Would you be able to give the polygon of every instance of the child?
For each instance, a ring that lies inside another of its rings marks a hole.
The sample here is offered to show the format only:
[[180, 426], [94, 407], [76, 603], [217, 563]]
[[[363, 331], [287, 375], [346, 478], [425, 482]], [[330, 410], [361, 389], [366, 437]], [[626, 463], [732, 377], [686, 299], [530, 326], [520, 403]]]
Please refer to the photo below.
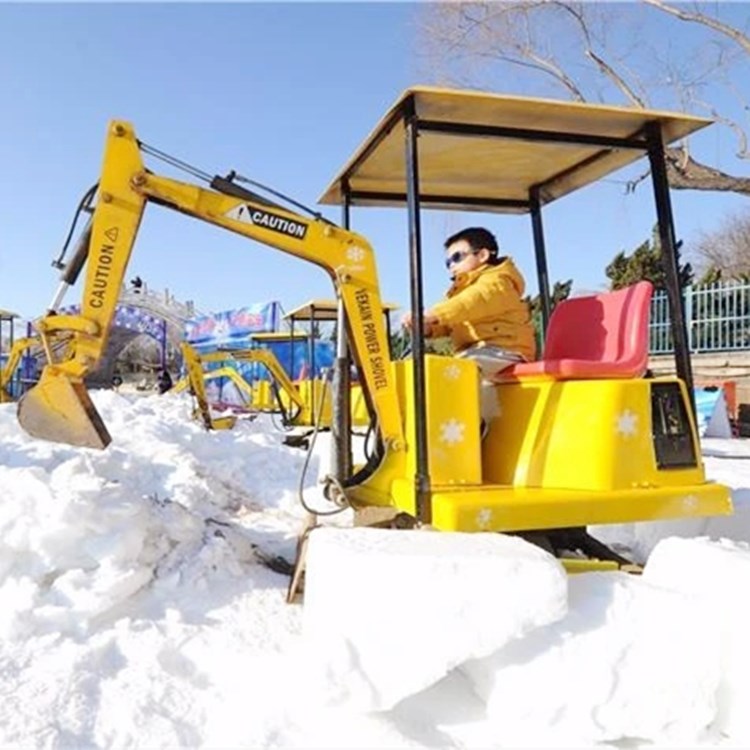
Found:
[[[522, 298], [525, 287], [523, 278], [511, 259], [500, 255], [496, 237], [485, 228], [466, 228], [445, 240], [445, 262], [453, 282], [444, 300], [425, 310], [423, 316], [425, 337], [451, 336], [457, 355], [475, 359], [484, 378], [488, 379], [514, 363], [533, 360], [536, 353], [535, 334], [529, 306]], [[494, 390], [482, 388], [482, 416], [487, 422], [495, 413]], [[411, 326], [411, 313], [404, 317], [404, 326]]]
[[[484, 349], [488, 365], [482, 372], [489, 376], [516, 362], [533, 360], [535, 356], [535, 337], [529, 306], [522, 298], [525, 287], [523, 278], [510, 258], [499, 255], [498, 243], [490, 231], [483, 228], [467, 228], [448, 238], [445, 243], [445, 262], [453, 282], [444, 300], [423, 312], [424, 334], [428, 337], [451, 336], [457, 354], [478, 357]], [[411, 316], [409, 312], [404, 319], [404, 325], [411, 326]]]

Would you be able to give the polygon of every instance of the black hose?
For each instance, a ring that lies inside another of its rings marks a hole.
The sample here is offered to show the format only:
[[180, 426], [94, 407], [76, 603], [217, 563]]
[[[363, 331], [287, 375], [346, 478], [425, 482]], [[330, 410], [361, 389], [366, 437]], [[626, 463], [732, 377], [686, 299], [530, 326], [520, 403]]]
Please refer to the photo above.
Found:
[[90, 208], [90, 203], [98, 188], [98, 181], [86, 192], [79, 202], [71, 225], [69, 231], [59, 255], [57, 259], [53, 260], [52, 266], [61, 270], [64, 266], [63, 262], [77, 223], [81, 213]]

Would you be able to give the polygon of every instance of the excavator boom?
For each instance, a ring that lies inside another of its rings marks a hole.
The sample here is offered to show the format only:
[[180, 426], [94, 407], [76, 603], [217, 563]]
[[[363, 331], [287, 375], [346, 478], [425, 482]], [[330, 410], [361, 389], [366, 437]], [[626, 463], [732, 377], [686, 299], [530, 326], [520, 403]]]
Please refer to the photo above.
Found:
[[127, 122], [112, 121], [108, 129], [96, 203], [90, 225], [90, 237], [86, 245], [86, 275], [80, 316], [46, 315], [37, 326], [43, 338], [66, 331], [72, 336], [72, 356], [62, 363], [48, 361], [39, 383], [20, 399], [17, 419], [25, 430], [38, 438], [102, 449], [112, 440], [84, 385], [84, 378], [97, 364], [106, 348], [122, 282], [147, 201], [153, 202], [249, 238], [318, 265], [329, 274], [346, 309], [353, 350], [371, 398], [385, 449], [403, 446], [403, 428], [385, 328], [373, 250], [364, 237], [318, 218], [305, 217], [259, 198], [229, 180], [214, 178], [211, 190], [160, 176], [146, 169], [133, 127]]
[[305, 402], [294, 383], [280, 364], [276, 356], [272, 351], [264, 349], [253, 349], [249, 350], [231, 350], [228, 352], [236, 361], [255, 362], [262, 364], [267, 370], [278, 385], [287, 395], [290, 401], [300, 408], [305, 408]]

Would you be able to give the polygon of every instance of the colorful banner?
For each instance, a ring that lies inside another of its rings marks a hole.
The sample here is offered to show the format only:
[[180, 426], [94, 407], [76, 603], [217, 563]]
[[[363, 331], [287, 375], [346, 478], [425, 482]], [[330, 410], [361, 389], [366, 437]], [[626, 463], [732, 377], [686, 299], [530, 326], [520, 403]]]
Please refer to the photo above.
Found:
[[[322, 370], [331, 368], [334, 360], [334, 343], [330, 341], [320, 340], [315, 341], [312, 353], [310, 351], [310, 344], [308, 340], [296, 340], [293, 347], [291, 340], [281, 341], [264, 342], [263, 346], [273, 352], [281, 365], [292, 380], [310, 378], [313, 371], [317, 378], [322, 374]], [[260, 369], [265, 371], [265, 367]]]
[[206, 351], [207, 347], [216, 348], [223, 346], [237, 346], [248, 341], [252, 334], [262, 332], [273, 332], [278, 330], [280, 319], [280, 303], [275, 302], [261, 303], [242, 308], [220, 312], [196, 318], [187, 322], [185, 328], [185, 339], [192, 345], [199, 349]]

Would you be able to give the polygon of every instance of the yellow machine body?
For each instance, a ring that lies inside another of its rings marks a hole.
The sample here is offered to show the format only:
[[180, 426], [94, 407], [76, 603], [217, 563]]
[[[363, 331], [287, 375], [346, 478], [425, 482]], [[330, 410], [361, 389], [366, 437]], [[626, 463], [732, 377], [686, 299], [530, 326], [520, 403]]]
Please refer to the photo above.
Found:
[[[295, 426], [310, 426], [317, 424], [324, 429], [330, 427], [332, 419], [333, 390], [330, 380], [322, 378], [295, 380], [295, 386], [303, 404], [289, 422]], [[352, 426], [365, 427], [369, 425], [370, 417], [362, 387], [356, 384], [351, 387], [350, 411]], [[261, 411], [278, 411], [278, 405], [273, 392], [272, 383], [260, 380], [253, 385], [253, 404]], [[287, 389], [280, 389], [279, 398], [288, 414], [293, 404]]]
[[263, 412], [271, 412], [278, 411], [278, 403], [276, 400], [272, 382], [268, 380], [258, 380], [251, 384], [252, 396], [252, 403], [254, 407]]
[[[518, 531], [732, 513], [729, 490], [722, 485], [706, 481], [695, 428], [683, 383], [675, 378], [520, 382], [494, 385], [499, 409], [483, 441], [480, 436], [478, 377], [476, 366], [471, 360], [426, 355], [428, 464], [431, 487], [431, 524], [438, 529], [468, 531]], [[351, 499], [364, 505], [392, 505], [409, 514], [416, 513], [415, 452], [411, 447], [402, 453], [391, 454], [368, 481], [351, 489]], [[661, 428], [654, 424], [654, 387], [671, 386], [670, 397], [679, 396], [683, 421], [674, 427], [676, 434], [655, 438]], [[399, 398], [405, 417], [405, 432], [409, 446], [414, 446], [415, 420], [412, 361], [394, 362]], [[660, 468], [656, 441], [678, 443], [688, 464], [691, 455], [693, 465]]]
[[351, 387], [351, 412], [352, 424], [356, 426], [367, 426], [370, 422], [370, 417], [364, 392], [360, 384], [354, 383]]

